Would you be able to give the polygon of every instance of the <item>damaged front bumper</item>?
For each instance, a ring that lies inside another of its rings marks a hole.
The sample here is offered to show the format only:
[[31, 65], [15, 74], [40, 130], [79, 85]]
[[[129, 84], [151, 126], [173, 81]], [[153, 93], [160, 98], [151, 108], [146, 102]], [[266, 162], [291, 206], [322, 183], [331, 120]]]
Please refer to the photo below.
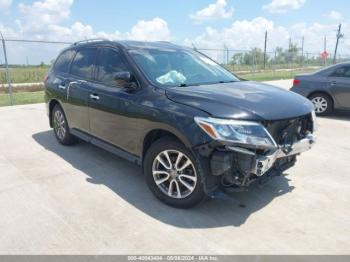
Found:
[[270, 153], [266, 155], [257, 155], [256, 159], [252, 173], [258, 176], [264, 175], [268, 170], [272, 168], [275, 163], [278, 159], [286, 158], [292, 156], [298, 155], [311, 149], [316, 142], [316, 138], [313, 134], [309, 134], [303, 139], [291, 145], [286, 145], [280, 146]]
[[293, 166], [296, 161], [296, 156], [312, 148], [316, 141], [316, 137], [310, 133], [300, 140], [291, 144], [282, 145], [266, 150], [262, 150], [241, 146], [243, 145], [232, 144], [225, 142], [214, 141], [210, 144], [199, 148], [203, 155], [207, 155], [209, 158], [211, 175], [220, 178], [221, 186], [227, 188], [231, 187], [242, 188], [249, 186], [254, 181], [259, 179], [264, 180], [265, 177], [272, 177], [281, 174], [287, 169]]

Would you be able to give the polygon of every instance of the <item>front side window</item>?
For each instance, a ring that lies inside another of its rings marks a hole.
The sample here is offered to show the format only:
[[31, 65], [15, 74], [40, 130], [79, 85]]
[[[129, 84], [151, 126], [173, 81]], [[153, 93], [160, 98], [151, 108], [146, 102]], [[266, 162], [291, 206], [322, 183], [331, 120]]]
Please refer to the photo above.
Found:
[[345, 77], [350, 78], [350, 66], [342, 66], [344, 67], [340, 67], [335, 70], [331, 75], [331, 76], [336, 77]]
[[205, 56], [197, 52], [193, 52], [185, 50], [170, 50], [148, 49], [136, 49], [128, 51], [142, 70], [153, 83], [164, 86], [195, 85], [240, 81], [235, 76], [213, 61]]
[[97, 70], [97, 80], [102, 83], [107, 85], [114, 86], [120, 86], [120, 85], [115, 78], [115, 74], [119, 72], [129, 71], [128, 67], [122, 58], [119, 52], [111, 49], [105, 48], [100, 50], [98, 57], [96, 66]]
[[68, 73], [69, 67], [71, 62], [74, 55], [74, 51], [72, 50], [66, 50], [68, 51], [64, 51], [57, 59], [54, 66], [54, 71], [58, 73]]
[[97, 49], [95, 48], [85, 48], [83, 49], [78, 51], [73, 61], [71, 69], [71, 74], [86, 79], [92, 79], [93, 67], [95, 62]]

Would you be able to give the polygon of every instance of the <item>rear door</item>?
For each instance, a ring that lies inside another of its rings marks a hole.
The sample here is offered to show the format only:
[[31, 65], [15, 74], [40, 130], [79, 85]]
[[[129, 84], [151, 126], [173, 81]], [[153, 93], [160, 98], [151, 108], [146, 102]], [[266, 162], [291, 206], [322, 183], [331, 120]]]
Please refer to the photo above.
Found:
[[114, 79], [115, 73], [119, 72], [130, 71], [130, 68], [118, 49], [104, 47], [106, 48], [100, 48], [96, 64], [96, 81], [91, 90], [89, 104], [90, 126], [92, 135], [131, 153], [136, 153], [136, 151], [139, 135], [136, 114], [136, 107], [137, 94], [125, 88]]
[[90, 133], [88, 104], [89, 98], [90, 90], [93, 78], [95, 61], [97, 52], [97, 48], [91, 47], [79, 49], [76, 54], [71, 65], [70, 72], [70, 81], [66, 85], [67, 104], [66, 109], [66, 114], [70, 128], [78, 129], [87, 133]]
[[75, 54], [75, 50], [67, 50], [63, 52], [62, 52], [58, 58], [57, 59], [53, 67], [52, 72], [49, 76], [47, 83], [47, 92], [50, 92], [49, 96], [59, 99], [64, 105], [67, 101], [66, 100], [66, 87], [70, 81], [69, 70], [71, 62]]
[[328, 83], [333, 94], [340, 108], [345, 109], [350, 109], [350, 66], [346, 65], [348, 66], [341, 66], [336, 68], [334, 72], [329, 75], [328, 79]]

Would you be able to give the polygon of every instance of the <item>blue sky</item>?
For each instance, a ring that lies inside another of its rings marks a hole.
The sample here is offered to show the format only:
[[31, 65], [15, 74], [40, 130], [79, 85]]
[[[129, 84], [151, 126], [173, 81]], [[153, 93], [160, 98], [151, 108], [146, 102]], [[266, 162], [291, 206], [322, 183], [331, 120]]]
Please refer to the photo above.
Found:
[[348, 12], [350, 5], [349, 0], [318, 1], [314, 0], [259, 0], [255, 1], [239, 0], [150, 0], [144, 1], [138, 0], [98, 1], [76, 0], [0, 0], [0, 30], [9, 38], [22, 38], [73, 41], [93, 37], [105, 37], [113, 39], [162, 40], [169, 40], [180, 44], [189, 45], [194, 44], [199, 47], [208, 48], [221, 48], [225, 45], [232, 49], [249, 49], [256, 46], [262, 47], [264, 31], [269, 30], [269, 42], [268, 49], [272, 51], [277, 46], [287, 47], [289, 38], [300, 45], [302, 36], [306, 38], [305, 47], [310, 52], [322, 52], [324, 35], [328, 37], [327, 45], [330, 50], [334, 47], [335, 31], [338, 23], [342, 21], [345, 35], [342, 43], [340, 53], [350, 53], [350, 43], [347, 39], [350, 35], [350, 18]]

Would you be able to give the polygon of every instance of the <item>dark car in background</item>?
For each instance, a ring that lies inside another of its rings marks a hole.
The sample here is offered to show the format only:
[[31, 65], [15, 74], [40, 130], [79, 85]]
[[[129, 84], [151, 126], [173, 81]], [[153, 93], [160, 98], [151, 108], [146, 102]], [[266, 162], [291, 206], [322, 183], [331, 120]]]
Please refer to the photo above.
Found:
[[141, 165], [148, 185], [153, 194], [165, 203], [177, 207], [189, 207], [198, 203], [207, 195], [213, 196], [220, 190], [241, 190], [247, 188], [253, 181], [264, 181], [283, 172], [294, 165], [299, 154], [310, 149], [315, 141], [313, 133], [317, 129], [312, 103], [301, 96], [279, 88], [255, 82], [241, 81], [228, 71], [206, 56], [193, 50], [165, 42], [103, 41], [91, 40], [74, 44], [62, 52], [56, 60], [45, 81], [45, 93], [49, 122], [59, 143], [69, 146], [79, 138]]
[[326, 115], [330, 113], [334, 110], [350, 110], [350, 62], [342, 63], [328, 67], [317, 72], [309, 74], [298, 75], [295, 77], [291, 91], [295, 92], [308, 98], [314, 103], [316, 115]]

